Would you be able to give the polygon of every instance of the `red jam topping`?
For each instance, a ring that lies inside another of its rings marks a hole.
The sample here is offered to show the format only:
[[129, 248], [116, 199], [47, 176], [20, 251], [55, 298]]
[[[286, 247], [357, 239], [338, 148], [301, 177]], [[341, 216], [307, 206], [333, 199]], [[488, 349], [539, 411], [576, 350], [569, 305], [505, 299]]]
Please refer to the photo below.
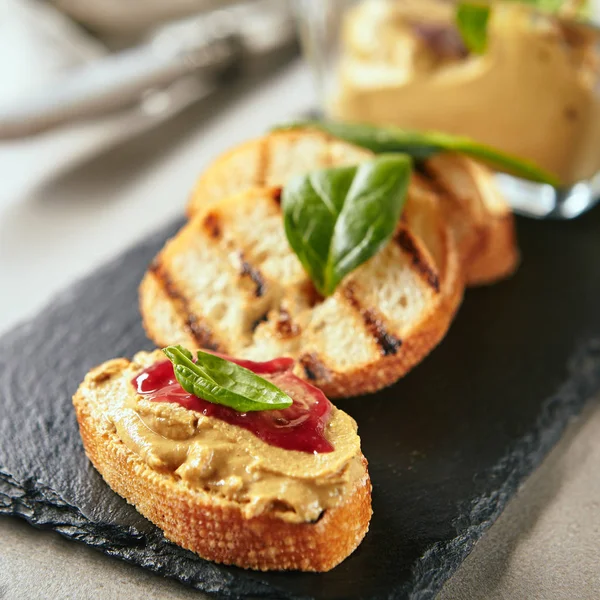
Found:
[[325, 427], [329, 420], [332, 405], [320, 390], [297, 377], [290, 371], [295, 361], [290, 358], [280, 358], [265, 362], [256, 362], [221, 356], [260, 375], [287, 393], [293, 400], [293, 404], [288, 408], [280, 410], [257, 411], [242, 413], [225, 406], [209, 402], [185, 391], [176, 380], [172, 363], [168, 360], [158, 362], [137, 375], [132, 381], [137, 393], [145, 396], [153, 402], [174, 402], [186, 408], [246, 429], [267, 443], [284, 449], [315, 453], [331, 452], [334, 448], [324, 435]]

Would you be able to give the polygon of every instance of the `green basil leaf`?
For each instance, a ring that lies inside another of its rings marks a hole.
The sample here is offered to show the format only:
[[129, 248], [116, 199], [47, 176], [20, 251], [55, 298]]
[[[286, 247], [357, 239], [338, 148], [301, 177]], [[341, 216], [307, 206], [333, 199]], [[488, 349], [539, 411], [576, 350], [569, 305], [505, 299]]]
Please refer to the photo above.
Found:
[[419, 161], [439, 152], [449, 151], [461, 153], [484, 162], [496, 170], [506, 172], [525, 179], [540, 183], [547, 183], [555, 186], [559, 186], [559, 180], [552, 174], [540, 168], [531, 162], [502, 152], [464, 137], [435, 132], [417, 132], [390, 126], [383, 127], [367, 124], [326, 121], [302, 121], [276, 128], [286, 130], [291, 129], [310, 128], [319, 130], [358, 146], [364, 147], [376, 153], [391, 152], [400, 152], [408, 154]]
[[283, 188], [282, 199], [285, 230], [289, 243], [320, 293], [324, 296], [331, 295], [343, 277], [377, 253], [389, 240], [395, 229], [404, 204], [412, 166], [410, 158], [402, 154], [385, 154], [356, 166], [316, 170], [294, 178]]
[[479, 3], [465, 2], [460, 2], [456, 8], [455, 18], [458, 29], [467, 49], [476, 54], [481, 54], [485, 52], [487, 45], [487, 27], [491, 9], [489, 5]]
[[169, 346], [162, 350], [173, 364], [176, 379], [185, 391], [209, 402], [224, 405], [241, 412], [282, 409], [289, 407], [293, 401], [288, 395], [272, 383], [249, 370], [223, 358], [201, 351], [197, 351], [197, 362], [193, 361], [191, 352], [180, 346]]

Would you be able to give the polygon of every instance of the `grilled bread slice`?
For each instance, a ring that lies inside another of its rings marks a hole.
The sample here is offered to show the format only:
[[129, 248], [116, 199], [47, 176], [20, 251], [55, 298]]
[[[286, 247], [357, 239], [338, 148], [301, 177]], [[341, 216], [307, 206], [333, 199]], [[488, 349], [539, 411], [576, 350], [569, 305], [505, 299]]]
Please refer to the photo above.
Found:
[[392, 241], [371, 259], [348, 275], [330, 298], [320, 298], [287, 241], [284, 230], [278, 188], [254, 188], [220, 202], [205, 205], [157, 256], [140, 285], [140, 303], [145, 329], [157, 345], [179, 344], [217, 350], [234, 356], [264, 361], [281, 355], [297, 358], [296, 373], [321, 388], [329, 397], [345, 397], [375, 391], [393, 383], [427, 355], [444, 336], [461, 299], [464, 286], [454, 240], [440, 210], [438, 199], [425, 180], [417, 176], [409, 187], [406, 207]]
[[513, 273], [519, 262], [519, 254], [516, 240], [513, 214], [494, 182], [493, 175], [487, 167], [462, 155], [456, 154], [438, 154], [425, 161], [422, 167], [424, 175], [441, 194], [444, 214], [456, 235], [459, 251], [466, 268], [467, 283], [472, 286], [492, 283], [508, 276]]
[[269, 445], [245, 429], [171, 403], [151, 402], [137, 395], [131, 383], [132, 378], [145, 368], [165, 358], [159, 350], [152, 353], [138, 353], [133, 360], [119, 359], [106, 362], [88, 373], [73, 399], [86, 453], [111, 488], [132, 504], [145, 516], [163, 530], [167, 538], [209, 560], [254, 569], [296, 569], [308, 571], [327, 571], [347, 557], [360, 543], [367, 531], [371, 515], [371, 486], [354, 419], [332, 406], [325, 437], [335, 446], [333, 452], [317, 454], [287, 450]]
[[[470, 285], [490, 283], [511, 274], [518, 264], [518, 252], [515, 237], [512, 211], [493, 182], [493, 175], [488, 168], [464, 156], [445, 154], [439, 154], [423, 162], [420, 176], [436, 187], [446, 217], [457, 239], [466, 283]], [[256, 185], [282, 186], [294, 175], [318, 168], [358, 163], [370, 157], [371, 153], [314, 130], [307, 129], [271, 133], [261, 138], [246, 143], [222, 155], [199, 178], [188, 205], [188, 214], [193, 215], [204, 206]]]

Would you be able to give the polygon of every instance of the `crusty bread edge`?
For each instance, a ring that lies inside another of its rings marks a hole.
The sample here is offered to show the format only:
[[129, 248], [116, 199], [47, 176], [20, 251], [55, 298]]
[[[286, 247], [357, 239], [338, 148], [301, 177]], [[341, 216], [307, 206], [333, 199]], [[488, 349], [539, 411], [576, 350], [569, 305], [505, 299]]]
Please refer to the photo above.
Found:
[[323, 572], [332, 569], [354, 551], [367, 533], [371, 515], [371, 483], [368, 475], [366, 459], [361, 455], [366, 475], [357, 481], [355, 488], [341, 504], [325, 511], [316, 523], [291, 524], [272, 515], [263, 515], [249, 519], [245, 518], [240, 509], [240, 505], [230, 501], [212, 502], [207, 493], [197, 493], [178, 482], [173, 475], [160, 473], [148, 467], [144, 461], [128, 449], [115, 433], [102, 426], [98, 417], [93, 414], [82, 390], [84, 383], [72, 398], [86, 454], [94, 466], [113, 490], [135, 506], [139, 512], [163, 530], [166, 538], [208, 560], [255, 570], [297, 570]]
[[486, 230], [481, 237], [475, 249], [466, 266], [466, 283], [470, 287], [493, 284], [509, 277], [515, 272], [520, 262], [520, 254], [516, 239], [514, 214], [510, 213], [498, 216], [493, 215], [490, 219]]
[[[269, 134], [250, 139], [224, 151], [215, 159], [211, 161], [207, 168], [197, 177], [192, 190], [188, 197], [188, 201], [185, 208], [186, 218], [191, 219], [206, 206], [213, 203], [206, 204], [204, 196], [204, 190], [210, 188], [214, 182], [218, 182], [222, 174], [220, 170], [213, 167], [222, 163], [226, 164], [231, 158], [248, 150], [255, 149], [260, 153], [260, 149], [270, 135], [284, 135], [284, 133], [275, 131]], [[248, 188], [255, 187], [266, 187], [254, 181]], [[302, 134], [295, 132], [285, 132], [291, 134], [295, 137], [299, 137]]]

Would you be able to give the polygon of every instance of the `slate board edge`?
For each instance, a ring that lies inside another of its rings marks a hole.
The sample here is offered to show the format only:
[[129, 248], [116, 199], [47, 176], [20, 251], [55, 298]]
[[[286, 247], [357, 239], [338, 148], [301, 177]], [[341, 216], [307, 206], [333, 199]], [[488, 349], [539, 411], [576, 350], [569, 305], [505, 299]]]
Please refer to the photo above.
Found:
[[[412, 600], [427, 600], [433, 598], [468, 556], [477, 542], [502, 513], [508, 502], [556, 444], [571, 421], [579, 416], [584, 407], [600, 389], [600, 338], [593, 338], [580, 345], [569, 364], [570, 377], [555, 394], [546, 400], [534, 428], [510, 448], [505, 455], [490, 471], [489, 475], [506, 474], [504, 481], [491, 496], [477, 498], [465, 512], [469, 517], [454, 524], [459, 534], [448, 542], [434, 545], [422, 558], [413, 571]], [[451, 566], [441, 570], [438, 565], [451, 559]]]
[[[223, 582], [197, 582], [197, 584], [186, 583], [177, 573], [167, 568], [141, 564], [128, 556], [128, 551], [132, 546], [141, 545], [151, 549], [159, 544], [164, 545], [165, 541], [160, 532], [152, 536], [138, 535], [134, 532], [110, 525], [100, 525], [84, 518], [78, 509], [58, 499], [52, 490], [45, 490], [38, 485], [21, 487], [18, 483], [11, 482], [11, 476], [0, 472], [0, 483], [4, 483], [4, 492], [0, 484], [0, 516], [19, 517], [34, 527], [43, 530], [51, 530], [70, 540], [81, 543], [108, 556], [117, 558], [141, 568], [146, 568], [152, 572], [214, 596], [231, 598], [233, 600], [242, 600], [250, 595], [257, 598], [278, 599], [282, 597], [282, 591], [271, 585], [246, 579], [242, 581], [235, 577], [229, 577], [224, 590]], [[46, 499], [44, 494], [49, 494], [51, 500]], [[199, 559], [193, 554], [193, 560]], [[189, 552], [181, 549], [185, 553]]]
[[[423, 557], [414, 570], [410, 597], [416, 600], [432, 599], [470, 553], [475, 544], [498, 517], [520, 486], [540, 463], [560, 438], [570, 421], [580, 413], [586, 403], [600, 388], [600, 339], [592, 339], [583, 345], [573, 358], [569, 367], [570, 377], [555, 394], [546, 401], [534, 429], [508, 450], [504, 457], [491, 471], [499, 475], [505, 473], [505, 479], [492, 496], [478, 498], [468, 509], [469, 518], [455, 524], [458, 535], [448, 543], [434, 545]], [[94, 528], [94, 534], [90, 536], [84, 520], [77, 509], [60, 500], [50, 489], [46, 495], [32, 484], [21, 484], [10, 479], [10, 475], [0, 472], [0, 480], [15, 492], [17, 499], [9, 503], [7, 494], [0, 491], [0, 515], [19, 516], [35, 527], [54, 530], [65, 537], [83, 543], [104, 553], [140, 566], [127, 558], [127, 545], [139, 541], [139, 536], [128, 537], [121, 529], [111, 526], [102, 528], [102, 535], [98, 535], [97, 524], [90, 523]], [[234, 599], [248, 597], [249, 581], [245, 580], [238, 590], [238, 581], [233, 576], [224, 588], [222, 584], [214, 586], [201, 582], [192, 586], [206, 593]], [[288, 595], [281, 589], [256, 581], [251, 595], [262, 598], [301, 597]], [[155, 572], [185, 584], [174, 572], [153, 568]], [[124, 547], [110, 550], [109, 543], [114, 544], [115, 537], [123, 537]], [[406, 598], [407, 586], [393, 592], [392, 598]], [[60, 516], [70, 517], [69, 521], [55, 518]]]

